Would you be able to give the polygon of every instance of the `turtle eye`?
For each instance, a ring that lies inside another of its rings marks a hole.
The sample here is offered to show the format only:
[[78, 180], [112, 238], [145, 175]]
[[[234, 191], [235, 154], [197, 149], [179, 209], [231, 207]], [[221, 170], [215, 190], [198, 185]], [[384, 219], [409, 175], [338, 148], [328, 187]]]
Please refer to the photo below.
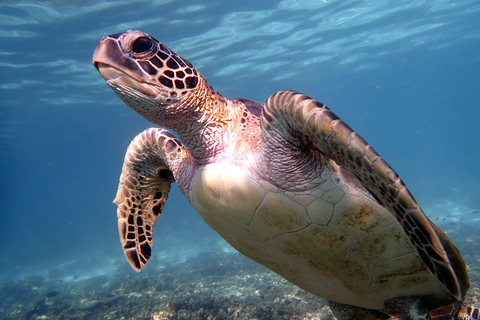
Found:
[[138, 37], [132, 44], [132, 45], [131, 49], [133, 53], [138, 54], [144, 53], [150, 51], [154, 44], [152, 40], [150, 38], [146, 37]]

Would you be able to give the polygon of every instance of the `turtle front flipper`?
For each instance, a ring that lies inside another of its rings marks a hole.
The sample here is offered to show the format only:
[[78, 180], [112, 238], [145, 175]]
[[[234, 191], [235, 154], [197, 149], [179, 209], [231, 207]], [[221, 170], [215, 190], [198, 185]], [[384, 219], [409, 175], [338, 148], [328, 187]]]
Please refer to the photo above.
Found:
[[117, 193], [114, 202], [118, 206], [117, 213], [120, 239], [126, 257], [131, 265], [136, 271], [140, 271], [151, 257], [152, 237], [153, 226], [157, 218], [161, 215], [164, 205], [167, 200], [171, 185], [174, 181], [180, 162], [185, 158], [186, 152], [181, 143], [167, 130], [156, 128], [150, 128], [137, 135], [130, 144], [126, 153]]
[[[308, 158], [295, 155], [307, 151], [320, 160], [316, 166], [333, 161], [356, 177], [378, 203], [388, 210], [399, 221], [427, 267], [450, 292], [452, 301], [462, 299], [461, 289], [454, 271], [443, 246], [430, 222], [397, 174], [378, 153], [325, 105], [305, 95], [292, 91], [280, 91], [269, 98], [264, 107], [261, 119], [262, 131], [262, 137], [265, 145], [264, 156], [268, 161], [273, 162], [277, 159], [288, 159], [297, 156], [297, 159]], [[279, 149], [277, 145], [283, 145], [288, 147]], [[309, 171], [299, 173], [308, 176]], [[281, 163], [276, 166], [281, 168]]]

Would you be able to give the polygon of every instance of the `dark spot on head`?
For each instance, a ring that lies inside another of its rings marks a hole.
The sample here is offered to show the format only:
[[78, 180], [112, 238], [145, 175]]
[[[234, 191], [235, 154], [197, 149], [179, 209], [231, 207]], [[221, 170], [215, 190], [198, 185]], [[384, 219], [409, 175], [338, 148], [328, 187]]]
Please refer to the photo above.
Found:
[[169, 55], [161, 51], [158, 51], [157, 56], [160, 58], [158, 59], [165, 60], [169, 57]]
[[194, 67], [193, 70], [194, 75], [198, 75], [197, 71]]
[[154, 43], [151, 38], [145, 37], [139, 37], [133, 42], [132, 47], [132, 51], [135, 53], [143, 53], [148, 51], [153, 47]]
[[130, 208], [130, 212], [133, 214], [134, 214], [136, 210], [133, 208], [131, 210]]
[[128, 222], [128, 224], [133, 225], [135, 221], [134, 222], [134, 218], [133, 215], [129, 215], [127, 220]]
[[172, 58], [175, 59], [175, 60], [178, 64], [180, 67], [184, 67], [186, 66], [183, 60], [182, 59], [182, 58], [177, 55], [172, 55]]
[[198, 83], [198, 78], [196, 77], [187, 77], [185, 80], [186, 87], [190, 89], [192, 89], [196, 87]]
[[163, 68], [163, 62], [156, 56], [155, 56], [150, 59], [150, 61], [151, 63], [158, 68]]
[[155, 193], [154, 198], [154, 199], [158, 199], [162, 198], [163, 194], [163, 193], [159, 191]]
[[246, 119], [242, 118], [241, 121], [241, 122], [243, 125], [246, 121]]
[[136, 239], [135, 238], [135, 234], [133, 233], [127, 233], [127, 239], [132, 240]]
[[138, 234], [144, 234], [144, 230], [143, 227], [139, 227], [138, 230]]
[[162, 73], [164, 73], [164, 75], [170, 78], [173, 78], [174, 76], [174, 72], [170, 70], [166, 70]]
[[166, 64], [169, 68], [174, 69], [178, 69], [179, 67], [178, 63], [172, 58], [171, 58], [167, 60]]
[[162, 51], [168, 54], [169, 55], [173, 52], [167, 47], [161, 43], [159, 45], [161, 51]]
[[137, 225], [143, 225], [143, 221], [142, 217], [138, 216], [137, 219]]
[[186, 64], [188, 67], [193, 68], [193, 66], [188, 60], [184, 59], [183, 60]]
[[146, 236], [144, 234], [140, 234], [142, 235], [139, 235], [139, 240], [137, 241], [141, 243], [145, 241], [146, 241]]
[[160, 83], [169, 88], [173, 88], [173, 84], [172, 80], [169, 79], [163, 76], [160, 76], [159, 79]]
[[185, 74], [183, 71], [177, 71], [176, 73], [176, 77], [180, 78], [180, 79], [184, 78]]
[[187, 69], [184, 69], [187, 74], [192, 74], [193, 73], [191, 69], [189, 68], [185, 68]]
[[151, 229], [151, 227], [148, 223], [145, 227], [147, 231], [150, 231]]
[[138, 62], [144, 71], [151, 75], [156, 75], [157, 71], [148, 61], [138, 61]]
[[133, 225], [129, 225], [128, 227], [128, 231], [130, 232], [134, 232], [135, 231], [135, 227]]
[[184, 84], [183, 81], [179, 80], [175, 80], [175, 87], [178, 89], [182, 89], [184, 88]]

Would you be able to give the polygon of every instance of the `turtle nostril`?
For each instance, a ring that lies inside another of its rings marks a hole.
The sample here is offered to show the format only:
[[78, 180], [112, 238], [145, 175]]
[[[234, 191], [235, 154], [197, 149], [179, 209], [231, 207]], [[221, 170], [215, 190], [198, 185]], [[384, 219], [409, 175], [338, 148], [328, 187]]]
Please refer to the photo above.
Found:
[[153, 44], [153, 42], [150, 38], [146, 37], [139, 37], [133, 42], [132, 47], [132, 51], [135, 53], [143, 53], [148, 51], [152, 48]]

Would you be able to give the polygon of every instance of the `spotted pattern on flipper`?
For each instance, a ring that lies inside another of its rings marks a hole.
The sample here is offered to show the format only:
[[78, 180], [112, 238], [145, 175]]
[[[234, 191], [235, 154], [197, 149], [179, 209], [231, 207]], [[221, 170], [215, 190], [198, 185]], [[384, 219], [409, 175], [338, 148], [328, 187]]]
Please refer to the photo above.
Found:
[[458, 314], [454, 319], [457, 320], [479, 320], [480, 318], [480, 309], [470, 306], [462, 308], [461, 308]]
[[180, 160], [185, 156], [183, 146], [169, 131], [163, 129], [151, 128], [139, 134], [131, 143], [127, 150], [116, 197], [114, 203], [118, 206], [117, 211], [119, 234], [126, 258], [135, 270], [140, 271], [152, 256], [152, 232], [156, 219], [161, 216], [165, 204], [167, 200], [171, 185], [175, 180], [174, 175], [176, 160]]
[[270, 131], [281, 131], [280, 135], [286, 136], [291, 135], [293, 140], [297, 134], [301, 136], [302, 141], [306, 141], [317, 149], [324, 156], [333, 160], [338, 164], [355, 175], [378, 203], [386, 208], [401, 224], [427, 267], [445, 286], [457, 300], [461, 300], [461, 295], [459, 283], [438, 236], [432, 228], [430, 222], [395, 171], [379, 156], [377, 152], [326, 106], [319, 102], [307, 96], [293, 91], [285, 90], [272, 95], [267, 101], [263, 110], [262, 125], [268, 137]]

